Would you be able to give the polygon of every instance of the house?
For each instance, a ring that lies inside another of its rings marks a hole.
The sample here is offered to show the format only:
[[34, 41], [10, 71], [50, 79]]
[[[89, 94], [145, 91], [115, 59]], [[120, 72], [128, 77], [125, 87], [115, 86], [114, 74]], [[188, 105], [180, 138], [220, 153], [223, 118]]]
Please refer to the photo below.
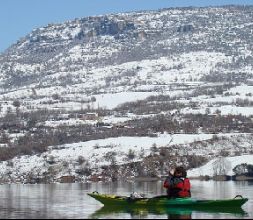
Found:
[[59, 178], [59, 182], [62, 183], [74, 183], [75, 181], [75, 176], [63, 176]]
[[57, 116], [57, 120], [68, 120], [69, 118], [69, 114], [60, 114]]
[[79, 117], [78, 118], [82, 120], [94, 120], [92, 121], [98, 120], [99, 116], [98, 118], [98, 113], [87, 113], [85, 114], [79, 114]]

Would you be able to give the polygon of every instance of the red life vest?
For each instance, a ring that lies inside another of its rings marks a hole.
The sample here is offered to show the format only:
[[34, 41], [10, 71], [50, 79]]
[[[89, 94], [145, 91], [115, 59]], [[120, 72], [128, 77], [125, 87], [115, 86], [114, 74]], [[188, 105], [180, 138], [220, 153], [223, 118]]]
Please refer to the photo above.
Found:
[[183, 181], [181, 181], [175, 185], [169, 185], [168, 181], [165, 181], [164, 183], [164, 187], [169, 189], [169, 190], [173, 191], [173, 195], [174, 194], [176, 193], [176, 197], [183, 197], [181, 198], [187, 197], [191, 197], [190, 187], [191, 188], [190, 182], [188, 178], [179, 178]]
[[178, 193], [179, 197], [189, 197], [191, 196], [190, 189], [191, 187], [190, 182], [188, 178], [184, 178], [182, 182], [180, 182], [175, 186], [173, 187], [181, 190]]

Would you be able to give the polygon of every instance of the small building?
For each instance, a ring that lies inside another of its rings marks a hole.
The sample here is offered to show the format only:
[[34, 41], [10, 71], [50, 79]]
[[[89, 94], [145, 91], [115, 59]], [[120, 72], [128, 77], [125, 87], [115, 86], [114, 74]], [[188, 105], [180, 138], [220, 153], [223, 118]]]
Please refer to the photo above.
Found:
[[74, 183], [76, 178], [74, 177], [76, 176], [63, 176], [59, 178], [59, 182], [62, 183]]
[[91, 175], [89, 179], [90, 181], [95, 182], [103, 181], [104, 179], [104, 178], [98, 175]]
[[225, 181], [232, 180], [232, 177], [227, 175], [215, 175], [217, 176], [213, 176], [213, 180], [218, 181]]
[[69, 118], [69, 114], [60, 114], [57, 116], [57, 120], [68, 120]]
[[80, 114], [78, 118], [80, 118], [82, 120], [94, 120], [92, 121], [98, 120], [99, 116], [98, 118], [98, 113], [87, 113], [85, 114]]

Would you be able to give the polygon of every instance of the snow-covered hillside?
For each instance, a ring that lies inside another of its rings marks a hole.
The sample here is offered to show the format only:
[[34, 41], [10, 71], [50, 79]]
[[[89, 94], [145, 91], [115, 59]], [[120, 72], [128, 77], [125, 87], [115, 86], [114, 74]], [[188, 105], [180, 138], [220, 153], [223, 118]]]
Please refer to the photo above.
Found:
[[[0, 145], [1, 177], [3, 182], [26, 182], [30, 178], [42, 177], [66, 175], [91, 176], [103, 171], [107, 165], [123, 167], [127, 164], [138, 164], [139, 170], [146, 170], [141, 175], [161, 175], [164, 169], [177, 163], [182, 164], [190, 168], [198, 166], [220, 155], [229, 156], [252, 154], [253, 110], [253, 45], [252, 32], [253, 6], [224, 6], [223, 7], [187, 8], [172, 8], [155, 11], [145, 11], [95, 16], [77, 19], [60, 24], [51, 24], [36, 29], [13, 45], [0, 55]], [[157, 169], [160, 164], [163, 170]], [[129, 172], [125, 175], [135, 175]]]
[[[93, 97], [97, 99], [91, 103], [93, 108], [103, 107], [111, 109], [124, 102], [144, 99], [151, 95], [173, 94], [175, 90], [190, 93], [206, 86], [209, 81], [218, 84], [248, 82], [253, 78], [251, 33], [252, 27], [252, 7], [228, 6], [222, 7], [167, 9], [155, 11], [138, 12], [99, 16], [78, 19], [60, 24], [52, 24], [36, 29], [13, 45], [4, 53], [0, 55], [0, 100], [4, 109], [0, 113], [5, 113], [11, 102], [16, 99], [22, 100], [23, 107], [27, 110], [33, 108], [79, 110], [91, 104], [84, 102]], [[226, 91], [217, 98], [194, 97], [191, 101], [198, 101], [202, 112], [204, 111], [209, 102], [226, 102], [226, 106], [216, 107], [224, 114], [237, 114], [244, 113], [242, 109], [228, 110], [236, 96], [224, 97], [224, 93], [234, 93], [235, 89], [231, 88], [231, 92]], [[251, 109], [247, 109], [245, 114], [250, 115]], [[53, 95], [60, 97], [55, 102]], [[108, 103], [107, 96], [110, 100]]]
[[[84, 172], [89, 172], [86, 170], [94, 170], [97, 175], [101, 175], [103, 166], [109, 166], [115, 164], [118, 166], [135, 162], [141, 162], [144, 158], [157, 152], [163, 148], [168, 148], [172, 155], [178, 154], [178, 159], [194, 155], [203, 156], [209, 156], [209, 158], [215, 158], [202, 167], [196, 169], [190, 170], [188, 175], [191, 177], [196, 177], [208, 175], [213, 177], [220, 166], [225, 167], [225, 172], [221, 174], [233, 175], [232, 169], [237, 165], [244, 163], [253, 164], [252, 155], [237, 156], [229, 157], [219, 157], [221, 151], [229, 151], [242, 150], [246, 154], [252, 152], [253, 148], [249, 142], [252, 141], [252, 136], [246, 136], [238, 134], [230, 135], [219, 134], [220, 142], [211, 144], [212, 135], [208, 134], [196, 135], [174, 135], [164, 134], [157, 137], [121, 137], [104, 139], [50, 147], [48, 151], [44, 153], [31, 156], [23, 156], [4, 162], [0, 163], [0, 173], [2, 182], [14, 182], [27, 183], [47, 177], [53, 178], [50, 181], [56, 181], [63, 176], [76, 176], [80, 178], [84, 181], [89, 177], [90, 173], [80, 175], [80, 169]], [[240, 145], [236, 149], [235, 144], [237, 140]], [[184, 161], [186, 166], [186, 160], [182, 160], [180, 163]], [[157, 171], [158, 176], [162, 174]], [[138, 176], [138, 173], [131, 174]], [[226, 144], [226, 148], [221, 146]]]

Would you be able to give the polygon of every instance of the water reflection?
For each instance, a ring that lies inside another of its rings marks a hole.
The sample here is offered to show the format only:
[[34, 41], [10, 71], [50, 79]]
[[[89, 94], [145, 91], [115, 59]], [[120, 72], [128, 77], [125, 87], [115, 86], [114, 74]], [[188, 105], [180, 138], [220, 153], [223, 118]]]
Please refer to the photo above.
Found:
[[125, 196], [129, 196], [134, 191], [145, 194], [148, 198], [166, 193], [162, 186], [162, 181], [154, 182], [125, 182], [103, 183], [66, 184], [34, 185], [0, 185], [0, 219], [8, 218], [30, 219], [39, 218], [47, 219], [72, 218], [106, 218], [135, 218], [155, 219], [166, 218], [189, 218], [235, 218], [239, 216], [243, 218], [253, 218], [253, 182], [210, 182], [192, 181], [192, 197], [200, 199], [216, 199], [231, 198], [239, 194], [250, 199], [242, 208], [248, 213], [246, 216], [241, 212], [224, 213], [207, 212], [192, 210], [163, 210], [131, 209], [111, 210], [106, 208], [102, 208], [101, 204], [92, 198], [88, 197], [87, 193], [95, 191], [106, 194], [113, 194]]
[[148, 218], [148, 216], [152, 214], [157, 216], [161, 216], [162, 215], [166, 216], [170, 219], [191, 219], [192, 211], [193, 210], [189, 210], [185, 209], [186, 210], [179, 209], [173, 208], [175, 209], [161, 209], [163, 208], [157, 209], [139, 208], [134, 208], [124, 207], [126, 208], [120, 207], [103, 207], [88, 217], [93, 218], [100, 218], [115, 216], [116, 214], [120, 214], [127, 213], [133, 219], [139, 218], [144, 219]]
[[117, 215], [115, 214], [120, 214], [127, 213], [132, 218], [136, 218], [136, 217], [144, 219], [148, 217], [151, 214], [158, 216], [167, 216], [168, 219], [192, 219], [192, 213], [196, 213], [200, 212], [202, 213], [217, 214], [232, 214], [239, 217], [248, 216], [248, 214], [241, 208], [224, 208], [224, 207], [208, 209], [202, 209], [178, 208], [146, 208], [140, 207], [142, 208], [135, 207], [137, 208], [123, 207], [115, 207], [110, 206], [106, 207], [103, 207], [95, 212], [91, 215], [88, 217], [93, 218], [98, 218], [111, 217]]

